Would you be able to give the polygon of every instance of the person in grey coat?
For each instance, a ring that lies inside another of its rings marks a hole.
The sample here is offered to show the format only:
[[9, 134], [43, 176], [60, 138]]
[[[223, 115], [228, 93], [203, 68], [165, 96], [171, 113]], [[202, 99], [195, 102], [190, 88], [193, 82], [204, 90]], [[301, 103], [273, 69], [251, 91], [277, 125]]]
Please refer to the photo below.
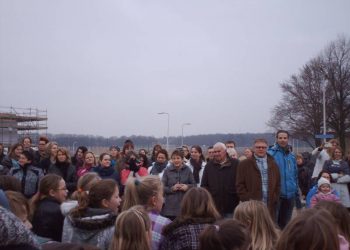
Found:
[[196, 186], [196, 182], [195, 181], [191, 170], [188, 166], [184, 165], [183, 158], [183, 154], [180, 150], [175, 150], [171, 156], [172, 163], [169, 167], [165, 169], [162, 180], [164, 186], [165, 202], [164, 206], [162, 210], [162, 215], [169, 218], [169, 219], [174, 220], [180, 213], [180, 205], [184, 195], [189, 189]]

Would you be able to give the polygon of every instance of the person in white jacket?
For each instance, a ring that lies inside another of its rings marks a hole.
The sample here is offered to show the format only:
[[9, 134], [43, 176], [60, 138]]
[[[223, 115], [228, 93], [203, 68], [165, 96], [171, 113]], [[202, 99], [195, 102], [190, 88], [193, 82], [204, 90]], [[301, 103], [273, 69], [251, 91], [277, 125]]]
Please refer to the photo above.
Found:
[[186, 162], [186, 164], [191, 170], [194, 176], [194, 178], [198, 187], [200, 187], [201, 182], [204, 170], [206, 164], [205, 159], [200, 146], [199, 145], [195, 145], [191, 147], [191, 151], [190, 152], [191, 156], [188, 162]]
[[316, 161], [312, 176], [312, 179], [316, 179], [321, 171], [324, 165], [325, 161], [329, 160], [332, 150], [337, 146], [339, 146], [339, 144], [338, 140], [334, 139], [333, 139], [326, 143], [322, 143], [322, 144], [320, 147], [316, 148], [312, 151], [312, 156], [316, 156]]

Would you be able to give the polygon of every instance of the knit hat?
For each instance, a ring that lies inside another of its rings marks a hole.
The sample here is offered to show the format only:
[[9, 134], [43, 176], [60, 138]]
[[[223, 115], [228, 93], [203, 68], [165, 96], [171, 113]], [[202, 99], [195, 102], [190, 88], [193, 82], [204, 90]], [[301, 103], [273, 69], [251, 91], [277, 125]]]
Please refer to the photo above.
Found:
[[324, 184], [328, 184], [330, 187], [330, 181], [327, 179], [323, 177], [321, 177], [318, 181], [318, 188], [319, 188]]

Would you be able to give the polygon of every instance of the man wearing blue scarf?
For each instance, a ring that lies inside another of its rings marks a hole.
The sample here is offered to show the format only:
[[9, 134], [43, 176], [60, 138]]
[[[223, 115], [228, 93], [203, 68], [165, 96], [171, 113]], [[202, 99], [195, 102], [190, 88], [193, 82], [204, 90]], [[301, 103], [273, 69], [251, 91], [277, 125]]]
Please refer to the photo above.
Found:
[[298, 174], [295, 155], [291, 152], [291, 148], [288, 144], [289, 137], [289, 133], [284, 130], [279, 130], [276, 134], [276, 142], [273, 146], [269, 148], [268, 152], [275, 160], [279, 168], [280, 172], [281, 186], [279, 204], [277, 210], [277, 222], [281, 229], [285, 227], [291, 218], [294, 206], [295, 199], [298, 194]]

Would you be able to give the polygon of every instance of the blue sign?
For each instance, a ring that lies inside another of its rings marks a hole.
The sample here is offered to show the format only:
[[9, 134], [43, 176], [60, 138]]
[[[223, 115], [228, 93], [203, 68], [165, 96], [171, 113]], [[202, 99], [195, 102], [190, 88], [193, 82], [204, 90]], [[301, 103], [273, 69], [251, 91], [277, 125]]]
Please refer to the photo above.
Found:
[[334, 138], [334, 135], [332, 134], [319, 134], [315, 135], [315, 138], [320, 139], [330, 139]]

